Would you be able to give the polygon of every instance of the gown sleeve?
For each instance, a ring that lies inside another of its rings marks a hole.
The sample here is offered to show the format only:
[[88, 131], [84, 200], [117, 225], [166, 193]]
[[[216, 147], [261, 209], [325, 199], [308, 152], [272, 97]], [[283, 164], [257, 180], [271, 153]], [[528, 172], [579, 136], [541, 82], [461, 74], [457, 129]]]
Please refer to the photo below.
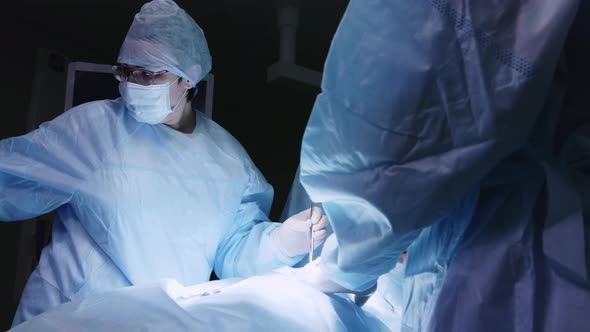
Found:
[[317, 98], [303, 138], [301, 157], [301, 181], [313, 201], [322, 203], [336, 235], [325, 242], [320, 268], [329, 278], [350, 289], [361, 290], [372, 285], [378, 276], [391, 270], [402, 252], [411, 244], [421, 229], [445, 219], [471, 192], [476, 191], [488, 173], [505, 158], [524, 146], [531, 133], [547, 92], [566, 35], [576, 10], [574, 1], [507, 2], [492, 8], [482, 1], [361, 1], [351, 0], [332, 42], [324, 69], [322, 92]]
[[63, 114], [52, 121], [42, 124], [39, 128], [25, 135], [6, 139], [0, 141], [0, 221], [10, 221], [28, 219], [48, 212], [68, 202], [85, 176], [92, 168], [94, 161], [92, 157], [88, 156], [85, 152], [90, 150], [88, 136], [84, 135], [85, 130], [83, 122], [76, 121], [82, 114], [71, 111]]
[[270, 235], [280, 224], [269, 221], [268, 216], [273, 198], [273, 189], [266, 181], [262, 175], [247, 157], [246, 164], [246, 170], [249, 178], [247, 187], [243, 194], [239, 208], [231, 230], [227, 232], [227, 236], [222, 241], [217, 252], [214, 269], [219, 278], [242, 277], [249, 277], [263, 272], [267, 272], [280, 267], [294, 265], [304, 257], [302, 256], [288, 257], [282, 254], [272, 241]]

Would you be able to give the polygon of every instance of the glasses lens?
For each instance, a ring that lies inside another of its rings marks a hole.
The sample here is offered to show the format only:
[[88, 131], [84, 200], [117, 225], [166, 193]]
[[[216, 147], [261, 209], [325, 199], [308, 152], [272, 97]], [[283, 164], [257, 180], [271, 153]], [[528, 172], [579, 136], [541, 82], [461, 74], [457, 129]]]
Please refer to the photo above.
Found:
[[122, 81], [122, 77], [119, 69], [118, 66], [112, 66], [112, 72], [114, 76], [118, 81]]
[[116, 79], [121, 82], [122, 82], [126, 81], [128, 76], [129, 70], [123, 66], [117, 65], [116, 65], [112, 67], [113, 74]]
[[131, 72], [131, 76], [136, 83], [144, 85], [149, 85], [153, 82], [155, 75], [153, 72], [146, 70], [141, 69], [137, 69]]
[[130, 81], [142, 85], [151, 85], [157, 83], [159, 77], [169, 71], [164, 70], [157, 72], [153, 72], [149, 70], [139, 68], [135, 68], [123, 65], [114, 65], [112, 67], [113, 75], [118, 81], [123, 82]]

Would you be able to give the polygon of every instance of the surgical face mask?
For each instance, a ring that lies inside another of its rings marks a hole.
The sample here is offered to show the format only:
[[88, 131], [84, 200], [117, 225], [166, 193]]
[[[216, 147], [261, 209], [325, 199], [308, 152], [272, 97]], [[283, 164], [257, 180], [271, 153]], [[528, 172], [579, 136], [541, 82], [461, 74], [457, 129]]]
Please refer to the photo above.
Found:
[[156, 124], [160, 123], [165, 119], [167, 115], [173, 112], [182, 100], [182, 96], [173, 109], [171, 107], [169, 87], [178, 81], [177, 79], [168, 84], [149, 85], [145, 86], [129, 82], [121, 82], [119, 85], [119, 91], [124, 102], [131, 114], [137, 121], [152, 124]]

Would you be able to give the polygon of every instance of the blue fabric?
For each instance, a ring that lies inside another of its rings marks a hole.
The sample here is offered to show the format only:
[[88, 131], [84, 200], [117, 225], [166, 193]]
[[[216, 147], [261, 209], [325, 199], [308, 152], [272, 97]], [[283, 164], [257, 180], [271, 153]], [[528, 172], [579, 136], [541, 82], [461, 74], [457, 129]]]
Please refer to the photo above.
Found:
[[[554, 155], [551, 136], [563, 105], [564, 80], [556, 70], [566, 36], [575, 15], [579, 1], [512, 1], [508, 2], [444, 1], [351, 1], [337, 30], [325, 64], [321, 95], [317, 98], [304, 135], [301, 156], [301, 183], [313, 201], [322, 203], [337, 239], [325, 243], [320, 267], [329, 278], [350, 289], [361, 290], [370, 286], [379, 276], [391, 270], [403, 250], [410, 248], [404, 288], [405, 308], [402, 331], [471, 331], [504, 330], [512, 331], [575, 330], [575, 326], [588, 326], [589, 294], [583, 210], [589, 198], [580, 187], [588, 178]], [[590, 160], [590, 149], [584, 149], [582, 160]]]
[[[164, 280], [156, 284], [129, 287], [72, 301], [54, 308], [12, 329], [13, 332], [34, 331], [158, 331], [313, 331], [339, 332], [374, 331], [390, 332], [390, 327], [379, 320], [377, 316], [365, 312], [346, 297], [325, 294], [285, 274], [273, 272], [243, 280], [237, 279], [215, 281], [188, 287], [183, 287], [173, 280]], [[388, 319], [387, 323], [395, 322], [395, 319]]]
[[191, 17], [172, 0], [153, 0], [143, 5], [140, 12], [136, 14], [121, 47], [117, 62], [153, 69], [165, 69], [196, 84], [211, 70], [212, 61], [203, 31]]
[[312, 202], [302, 185], [300, 181], [300, 171], [298, 166], [286, 202], [284, 206], [281, 214], [280, 221], [283, 222], [291, 216], [302, 211], [310, 208]]
[[251, 275], [294, 263], [302, 257], [291, 258], [283, 257], [271, 242], [270, 233], [278, 226], [266, 218], [272, 202], [273, 191], [238, 142], [218, 125], [197, 111], [197, 125], [192, 133], [184, 134], [162, 124], [153, 126], [136, 122], [126, 111], [121, 100], [97, 101], [76, 107], [27, 135], [0, 141], [0, 221], [23, 220], [57, 208], [52, 241], [44, 250], [39, 264], [25, 288], [15, 320], [15, 324], [63, 302], [123, 286], [145, 284], [163, 278], [173, 278], [185, 286], [209, 280], [212, 268], [220, 278]]

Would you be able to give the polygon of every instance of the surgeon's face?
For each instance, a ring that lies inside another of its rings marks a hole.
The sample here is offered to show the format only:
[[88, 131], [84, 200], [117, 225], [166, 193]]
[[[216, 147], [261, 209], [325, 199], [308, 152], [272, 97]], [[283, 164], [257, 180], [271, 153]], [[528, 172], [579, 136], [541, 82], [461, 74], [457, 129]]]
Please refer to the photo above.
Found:
[[190, 81], [176, 75], [163, 68], [148, 68], [136, 66], [128, 64], [117, 64], [114, 69], [115, 78], [120, 81], [125, 81], [145, 86], [154, 85], [168, 85], [170, 97], [170, 104], [174, 111], [166, 116], [162, 123], [170, 123], [177, 122], [185, 109], [188, 102], [187, 98], [185, 97], [188, 90], [195, 85]]

